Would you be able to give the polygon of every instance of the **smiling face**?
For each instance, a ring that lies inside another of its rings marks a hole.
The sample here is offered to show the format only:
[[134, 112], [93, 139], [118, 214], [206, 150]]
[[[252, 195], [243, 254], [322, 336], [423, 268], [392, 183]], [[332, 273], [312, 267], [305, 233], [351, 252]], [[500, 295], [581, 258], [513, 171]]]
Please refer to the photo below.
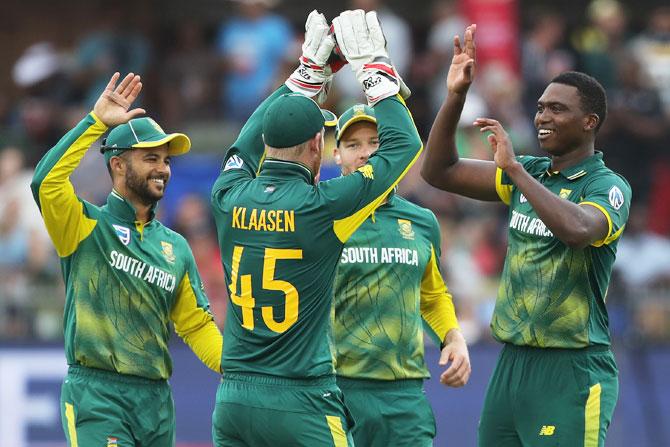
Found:
[[583, 147], [593, 141], [599, 118], [596, 114], [587, 112], [583, 110], [579, 93], [576, 87], [558, 83], [550, 83], [537, 102], [537, 110], [534, 121], [535, 125], [538, 130], [538, 138], [540, 147], [552, 155], [561, 155]]
[[170, 157], [168, 153], [168, 147], [166, 143], [164, 145], [152, 148], [128, 150], [121, 155], [125, 167], [122, 172], [123, 178], [119, 179], [125, 183], [125, 189], [128, 194], [132, 194], [137, 200], [146, 205], [151, 205], [160, 200], [163, 196], [171, 174], [170, 163]]
[[355, 171], [362, 166], [366, 164], [370, 156], [376, 152], [379, 146], [379, 139], [376, 124], [366, 121], [361, 121], [351, 125], [344, 133], [341, 138], [338, 147], [334, 150], [336, 163], [341, 167], [342, 174], [345, 175]]

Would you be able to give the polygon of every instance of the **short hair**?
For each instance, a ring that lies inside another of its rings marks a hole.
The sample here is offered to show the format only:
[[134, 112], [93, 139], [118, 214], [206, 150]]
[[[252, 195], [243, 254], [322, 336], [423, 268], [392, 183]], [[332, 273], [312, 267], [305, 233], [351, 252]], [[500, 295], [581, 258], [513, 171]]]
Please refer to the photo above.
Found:
[[595, 114], [599, 117], [599, 121], [594, 132], [597, 132], [605, 121], [607, 114], [607, 102], [605, 90], [601, 84], [594, 78], [582, 72], [568, 71], [560, 74], [551, 80], [551, 83], [557, 83], [572, 86], [576, 88], [580, 97], [580, 105], [585, 112]]

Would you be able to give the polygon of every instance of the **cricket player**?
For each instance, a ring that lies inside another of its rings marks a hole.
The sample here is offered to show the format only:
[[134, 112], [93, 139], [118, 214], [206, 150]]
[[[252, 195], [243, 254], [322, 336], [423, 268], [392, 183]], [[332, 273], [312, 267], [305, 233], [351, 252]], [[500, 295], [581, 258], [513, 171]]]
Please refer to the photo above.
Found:
[[333, 282], [343, 245], [393, 189], [418, 157], [423, 145], [400, 93], [402, 83], [388, 57], [383, 34], [375, 12], [345, 11], [332, 22], [340, 51], [356, 74], [377, 117], [381, 142], [378, 152], [353, 174], [316, 184], [324, 143], [324, 123], [335, 116], [325, 117], [312, 97], [320, 99], [333, 72], [327, 61], [336, 44], [324, 15], [314, 11], [308, 17], [300, 66], [279, 89], [264, 101], [248, 120], [237, 140], [226, 154], [221, 173], [212, 190], [212, 201], [230, 300], [224, 331], [223, 378], [218, 390], [213, 418], [213, 435], [215, 446], [352, 446], [352, 422], [335, 379], [330, 337]]
[[[440, 244], [440, 229], [435, 215], [429, 210], [420, 207], [391, 192], [385, 201], [358, 229], [346, 243], [338, 266], [334, 289], [334, 321], [333, 332], [336, 349], [337, 383], [345, 395], [346, 403], [356, 422], [352, 434], [356, 445], [372, 447], [410, 446], [415, 447], [431, 446], [436, 433], [435, 419], [423, 389], [423, 381], [430, 376], [424, 360], [423, 325], [434, 342], [442, 348], [440, 365], [451, 364], [441, 376], [441, 382], [448, 386], [460, 387], [467, 383], [471, 371], [467, 346], [459, 328], [452, 300], [439, 270]], [[380, 146], [375, 109], [363, 104], [356, 104], [341, 115], [336, 130], [335, 160], [345, 176], [364, 166]]]
[[[175, 445], [175, 411], [168, 380], [173, 369], [168, 348], [169, 322], [173, 322], [176, 331], [207, 366], [219, 373], [223, 338], [213, 320], [193, 256], [185, 239], [156, 220], [154, 213], [157, 202], [163, 197], [170, 175], [170, 158], [190, 151], [190, 142], [186, 135], [179, 133], [166, 134], [150, 117], [134, 118], [146, 112], [141, 109], [128, 110], [142, 88], [139, 75], [128, 74], [118, 85], [119, 73], [115, 73], [90, 113], [49, 151], [37, 166], [31, 186], [33, 194], [60, 259], [66, 290], [64, 321], [66, 358], [69, 368], [61, 392], [62, 423], [69, 446], [143, 446], [163, 447]], [[69, 178], [91, 145], [114, 125], [102, 149], [114, 185], [105, 206], [99, 207], [78, 198]]]
[[554, 77], [538, 100], [535, 121], [540, 146], [550, 157], [515, 156], [509, 137], [498, 121], [479, 118], [474, 124], [490, 134], [487, 139], [494, 153], [494, 161], [458, 159], [454, 134], [474, 74], [475, 52], [475, 25], [466, 29], [463, 48], [457, 36], [454, 41], [454, 55], [447, 79], [448, 95], [434, 122], [427, 145], [429, 149], [422, 171], [424, 178], [438, 188], [482, 200], [499, 200], [509, 206], [508, 249], [491, 325], [494, 337], [504, 344], [488, 388], [479, 428], [479, 447], [555, 446], [586, 447], [603, 446], [618, 396], [618, 372], [611, 349], [605, 300], [618, 242], [628, 218], [632, 191], [626, 180], [605, 166], [602, 154], [594, 146], [596, 135], [607, 115], [605, 90], [595, 79], [582, 73], [566, 72]]

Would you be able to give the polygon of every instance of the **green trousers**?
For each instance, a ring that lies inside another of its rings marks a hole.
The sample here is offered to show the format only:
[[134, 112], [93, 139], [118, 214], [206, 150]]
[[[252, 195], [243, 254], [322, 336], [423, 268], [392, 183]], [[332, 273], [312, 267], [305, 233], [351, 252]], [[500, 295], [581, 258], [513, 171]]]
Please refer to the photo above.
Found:
[[352, 421], [348, 411], [344, 405], [341, 392], [332, 376], [311, 380], [294, 380], [262, 375], [229, 374], [224, 376], [217, 391], [216, 404], [213, 416], [213, 438], [215, 447], [353, 447], [353, 443], [350, 432]]
[[174, 404], [169, 384], [164, 380], [153, 380], [78, 366], [71, 366], [62, 386], [60, 403], [62, 423], [69, 447], [173, 447], [175, 443], [175, 415]]
[[618, 370], [612, 353], [607, 346], [594, 346], [582, 349], [561, 349], [522, 347], [507, 344], [502, 350], [495, 369], [489, 383], [478, 431], [478, 447], [603, 447], [618, 396]]

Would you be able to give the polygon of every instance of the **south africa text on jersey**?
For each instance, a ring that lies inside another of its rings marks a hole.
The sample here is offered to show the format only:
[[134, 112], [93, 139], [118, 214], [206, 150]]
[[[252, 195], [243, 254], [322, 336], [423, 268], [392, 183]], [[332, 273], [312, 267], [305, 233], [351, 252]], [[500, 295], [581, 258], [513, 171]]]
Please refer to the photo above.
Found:
[[417, 250], [405, 248], [389, 247], [381, 247], [378, 251], [378, 247], [347, 247], [343, 249], [340, 261], [342, 264], [351, 263], [375, 263], [388, 264], [397, 263], [418, 266], [419, 263]]
[[290, 232], [295, 232], [295, 210], [271, 210], [241, 207], [233, 207], [232, 222], [232, 228], [244, 230], [255, 231]]
[[510, 228], [529, 234], [537, 235], [538, 236], [553, 237], [553, 234], [539, 218], [525, 215], [514, 210], [512, 210], [512, 215], [510, 221]]
[[110, 254], [110, 265], [116, 269], [142, 279], [150, 284], [155, 285], [169, 292], [174, 291], [176, 284], [176, 277], [173, 275], [139, 260], [113, 250]]

